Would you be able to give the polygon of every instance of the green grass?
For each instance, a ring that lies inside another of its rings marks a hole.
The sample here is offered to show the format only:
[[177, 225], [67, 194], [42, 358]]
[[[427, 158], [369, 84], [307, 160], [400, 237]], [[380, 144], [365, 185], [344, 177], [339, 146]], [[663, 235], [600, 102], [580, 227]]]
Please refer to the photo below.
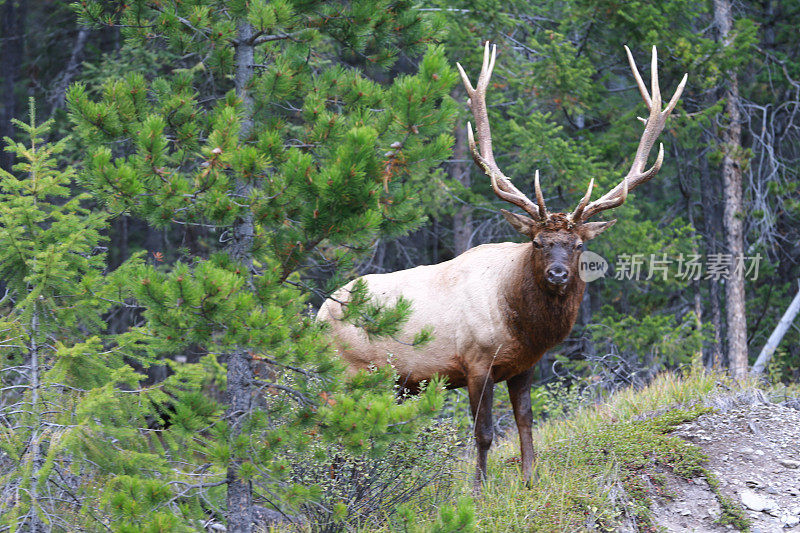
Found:
[[[713, 394], [752, 388], [756, 384], [748, 382], [736, 384], [721, 375], [694, 369], [682, 378], [672, 374], [662, 375], [643, 390], [627, 390], [616, 393], [604, 403], [580, 408], [563, 418], [542, 423], [534, 431], [534, 442], [538, 455], [535, 465], [536, 481], [529, 488], [522, 482], [518, 464], [519, 449], [516, 438], [499, 440], [490, 452], [488, 479], [482, 496], [475, 500], [475, 514], [478, 531], [615, 531], [622, 521], [635, 524], [640, 531], [655, 531], [649, 509], [653, 497], [666, 497], [664, 469], [684, 478], [706, 477], [713, 490], [719, 484], [704, 467], [705, 458], [698, 447], [668, 434], [678, 423], [695, 418], [708, 411], [702, 404], [702, 400]], [[715, 490], [723, 510], [722, 520], [745, 532], [748, 528], [747, 520], [735, 504], [726, 500]], [[470, 494], [471, 476], [465, 474], [460, 489], [461, 494]], [[468, 458], [462, 467], [465, 472], [472, 472], [473, 460]]]

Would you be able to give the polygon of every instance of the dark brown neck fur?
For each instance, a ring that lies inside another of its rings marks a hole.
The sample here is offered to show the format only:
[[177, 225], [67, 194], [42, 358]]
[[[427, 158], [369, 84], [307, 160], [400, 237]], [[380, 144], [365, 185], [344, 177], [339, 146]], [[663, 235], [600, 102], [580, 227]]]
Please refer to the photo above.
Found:
[[506, 288], [504, 298], [506, 309], [507, 326], [525, 353], [519, 355], [532, 358], [531, 364], [537, 362], [546, 351], [561, 342], [570, 332], [576, 320], [586, 284], [575, 272], [562, 294], [546, 288], [542, 273], [533, 267], [532, 250], [528, 249], [521, 264], [511, 272]]

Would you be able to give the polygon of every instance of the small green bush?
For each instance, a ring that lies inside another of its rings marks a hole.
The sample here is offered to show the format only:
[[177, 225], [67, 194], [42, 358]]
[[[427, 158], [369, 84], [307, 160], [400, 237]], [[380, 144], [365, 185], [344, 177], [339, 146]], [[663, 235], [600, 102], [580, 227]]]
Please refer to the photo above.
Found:
[[[314, 487], [314, 496], [298, 510], [314, 531], [331, 532], [363, 528], [370, 530], [387, 525], [398, 513], [406, 518], [416, 513], [432, 513], [438, 505], [453, 500], [456, 471], [460, 465], [458, 433], [454, 425], [443, 422], [426, 427], [410, 439], [392, 443], [378, 453], [360, 455], [349, 452], [344, 446], [319, 444], [310, 446], [306, 452], [293, 457], [290, 477], [294, 483]], [[463, 505], [440, 518], [446, 523], [470, 524]]]

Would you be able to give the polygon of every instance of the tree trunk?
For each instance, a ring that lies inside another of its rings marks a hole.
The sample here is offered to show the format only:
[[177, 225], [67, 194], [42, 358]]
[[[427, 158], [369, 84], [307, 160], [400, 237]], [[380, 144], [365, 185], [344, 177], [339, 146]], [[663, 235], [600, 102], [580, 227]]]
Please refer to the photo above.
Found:
[[[701, 293], [701, 280], [692, 280], [691, 289], [694, 295], [693, 300], [693, 311], [695, 318], [695, 327], [698, 332], [702, 331], [703, 325], [703, 305]], [[691, 227], [694, 228], [694, 233], [698, 234], [698, 225], [695, 219], [691, 195], [686, 188], [682, 186], [681, 190], [684, 195], [686, 203], [686, 209]], [[693, 365], [697, 359], [702, 364], [704, 363], [703, 358], [704, 353], [701, 345], [701, 349], [693, 356], [692, 363]], [[692, 252], [695, 256], [699, 254], [698, 248], [695, 243], [692, 248]]]
[[760, 353], [758, 358], [751, 371], [754, 374], [762, 373], [764, 369], [771, 359], [780, 342], [787, 331], [800, 311], [800, 289], [793, 300], [790, 304]]
[[22, 62], [25, 29], [26, 7], [26, 1], [20, 4], [15, 0], [7, 0], [0, 8], [0, 44], [0, 76], [2, 76], [2, 97], [0, 108], [0, 168], [10, 172], [14, 161], [14, 155], [4, 150], [5, 144], [4, 137], [15, 137], [15, 129], [10, 119], [16, 118], [16, 83]]
[[[231, 445], [241, 433], [241, 428], [251, 409], [253, 371], [251, 357], [246, 347], [239, 347], [228, 355], [227, 368], [228, 408], [227, 417], [231, 426]], [[241, 125], [240, 138], [243, 143], [249, 136], [253, 127], [252, 111], [253, 107], [253, 99], [249, 92], [249, 87], [253, 74], [254, 54], [253, 29], [245, 19], [238, 22], [237, 37], [235, 87], [237, 96], [242, 100], [244, 109], [244, 118]], [[233, 453], [227, 471], [227, 502], [228, 516], [227, 531], [231, 533], [251, 533], [253, 524], [252, 484], [248, 481], [242, 479], [239, 475], [242, 459]], [[253, 265], [252, 252], [254, 229], [252, 214], [248, 212], [233, 224], [232, 235], [227, 251], [231, 258], [243, 264], [249, 274], [252, 270]], [[247, 198], [251, 189], [251, 185], [240, 180], [236, 183], [235, 191], [236, 197]]]
[[433, 217], [431, 227], [431, 231], [427, 233], [430, 237], [430, 248], [431, 252], [432, 260], [431, 264], [437, 264], [440, 262], [439, 247], [439, 220]]
[[69, 86], [72, 81], [78, 73], [80, 68], [83, 51], [89, 35], [89, 28], [81, 27], [78, 32], [70, 57], [64, 70], [56, 78], [53, 83], [53, 88], [48, 98], [50, 105], [50, 113], [51, 115], [64, 105], [66, 93]]
[[[468, 189], [471, 185], [470, 167], [468, 157], [465, 128], [460, 126], [455, 128], [454, 133], [455, 140], [453, 156], [449, 169], [450, 177]], [[458, 207], [453, 219], [453, 250], [456, 257], [470, 248], [473, 229], [472, 210], [471, 206], [463, 204]]]
[[[716, 229], [719, 225], [718, 214], [718, 189], [714, 186], [715, 182], [711, 178], [711, 173], [707, 157], [703, 157], [700, 162], [701, 168], [701, 179], [700, 188], [704, 225], [703, 223], [706, 245], [705, 253], [707, 257], [718, 252]], [[713, 340], [709, 348], [708, 365], [716, 369], [723, 368], [722, 322], [720, 304], [719, 282], [708, 278], [710, 317], [713, 328]], [[704, 143], [708, 145], [712, 143], [710, 136], [704, 134]]]
[[40, 385], [39, 381], [40, 377], [39, 345], [37, 339], [39, 332], [39, 316], [35, 302], [31, 320], [29, 351], [29, 382], [31, 391], [30, 402], [30, 407], [33, 418], [33, 425], [29, 443], [29, 455], [31, 462], [30, 486], [29, 490], [30, 504], [30, 520], [27, 521], [28, 531], [32, 533], [44, 532], [44, 525], [39, 514], [40, 501], [38, 492], [41, 469], [43, 462], [40, 430], [42, 425], [41, 414], [39, 404]]
[[[744, 256], [742, 180], [742, 171], [739, 159], [742, 157], [740, 102], [737, 75], [730, 71], [725, 80], [725, 87], [722, 95], [725, 102], [725, 109], [729, 122], [728, 127], [723, 130], [722, 139], [723, 158], [722, 167], [724, 205], [723, 223], [725, 231], [726, 254], [730, 254], [733, 259], [731, 266], [736, 264], [737, 259]], [[728, 358], [731, 375], [738, 380], [747, 375], [748, 357], [745, 305], [744, 269], [731, 268], [731, 274], [726, 281], [726, 303]], [[733, 20], [730, 0], [713, 0], [715, 21], [723, 46], [731, 46], [731, 31]]]

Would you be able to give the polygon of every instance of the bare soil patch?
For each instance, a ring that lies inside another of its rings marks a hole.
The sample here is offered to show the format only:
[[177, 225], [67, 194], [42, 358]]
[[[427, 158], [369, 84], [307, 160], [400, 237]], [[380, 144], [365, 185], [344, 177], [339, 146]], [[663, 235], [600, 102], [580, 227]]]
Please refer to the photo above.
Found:
[[[722, 494], [744, 509], [753, 533], [800, 533], [800, 408], [797, 402], [771, 403], [758, 389], [731, 396], [713, 398], [707, 403], [716, 410], [678, 426], [673, 434], [699, 446], [708, 457], [707, 469], [717, 477]], [[652, 507], [654, 523], [670, 532], [725, 532], [734, 529], [731, 525], [719, 525], [718, 520], [722, 511], [717, 499], [704, 478], [686, 480], [670, 475], [667, 480], [666, 492], [673, 497], [660, 499]]]

